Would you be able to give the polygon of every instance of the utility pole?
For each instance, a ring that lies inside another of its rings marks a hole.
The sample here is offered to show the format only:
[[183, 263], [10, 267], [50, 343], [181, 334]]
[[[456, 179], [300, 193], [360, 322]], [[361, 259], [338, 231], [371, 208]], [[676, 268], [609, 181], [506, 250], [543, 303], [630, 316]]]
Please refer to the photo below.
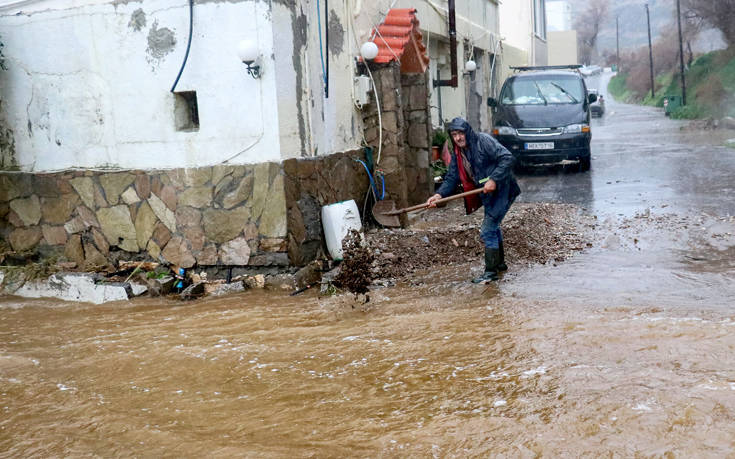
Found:
[[650, 18], [649, 5], [646, 3], [645, 5], [646, 9], [648, 29], [649, 58], [650, 62], [650, 70], [651, 86], [652, 98], [656, 97], [655, 96], [655, 90], [653, 62], [652, 49], [651, 37]]
[[680, 4], [680, 0], [677, 0], [677, 17], [678, 25], [679, 43], [680, 65], [680, 73], [682, 93], [682, 104], [686, 106], [686, 86], [684, 70], [683, 47], [681, 21]]
[[620, 15], [616, 16], [616, 62], [618, 70], [619, 71], [620, 71], [620, 67], [619, 46], [619, 16]]

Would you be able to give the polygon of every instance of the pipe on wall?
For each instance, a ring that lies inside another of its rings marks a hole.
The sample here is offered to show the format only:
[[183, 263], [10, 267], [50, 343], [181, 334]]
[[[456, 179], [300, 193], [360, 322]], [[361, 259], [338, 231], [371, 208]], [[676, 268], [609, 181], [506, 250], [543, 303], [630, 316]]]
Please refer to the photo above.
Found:
[[433, 85], [435, 87], [450, 86], [448, 87], [458, 88], [458, 72], [457, 51], [456, 28], [455, 0], [448, 0], [449, 31], [450, 47], [450, 62], [452, 75], [450, 80], [439, 80], [441, 79], [434, 80]]

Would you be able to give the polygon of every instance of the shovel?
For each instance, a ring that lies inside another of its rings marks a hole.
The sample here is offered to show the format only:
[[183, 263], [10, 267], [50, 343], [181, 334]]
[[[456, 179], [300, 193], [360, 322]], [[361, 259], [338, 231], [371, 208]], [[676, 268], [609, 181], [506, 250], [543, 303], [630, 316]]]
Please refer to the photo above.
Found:
[[[372, 208], [373, 216], [378, 223], [386, 227], [400, 227], [400, 223], [398, 215], [409, 212], [427, 208], [428, 204], [425, 203], [401, 209], [395, 209], [395, 203], [391, 200], [383, 200], [376, 203]], [[479, 188], [437, 200], [434, 204], [439, 204], [460, 198], [477, 194], [483, 192], [483, 188]]]

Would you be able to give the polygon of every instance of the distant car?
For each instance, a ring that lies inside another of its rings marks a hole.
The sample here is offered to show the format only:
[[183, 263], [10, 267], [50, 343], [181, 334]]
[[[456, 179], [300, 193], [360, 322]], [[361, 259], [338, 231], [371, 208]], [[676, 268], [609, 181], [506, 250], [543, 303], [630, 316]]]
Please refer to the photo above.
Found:
[[595, 94], [597, 97], [596, 101], [591, 103], [590, 106], [591, 115], [593, 116], [602, 117], [605, 112], [605, 103], [604, 96], [600, 94], [597, 89], [588, 89], [588, 94]]
[[582, 66], [579, 71], [582, 75], [586, 77], [599, 74], [602, 72], [602, 68], [600, 66], [596, 65], [592, 65], [588, 66]]

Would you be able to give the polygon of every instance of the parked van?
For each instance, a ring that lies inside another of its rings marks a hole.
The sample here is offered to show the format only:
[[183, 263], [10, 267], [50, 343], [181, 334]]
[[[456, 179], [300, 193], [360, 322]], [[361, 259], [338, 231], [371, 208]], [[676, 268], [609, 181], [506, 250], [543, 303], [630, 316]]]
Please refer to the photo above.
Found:
[[590, 118], [590, 105], [597, 100], [596, 94], [588, 94], [585, 82], [578, 69], [582, 66], [545, 66], [541, 67], [511, 67], [517, 72], [505, 80], [498, 99], [489, 98], [487, 102], [492, 107], [494, 124], [493, 135], [514, 155], [518, 166], [562, 164], [568, 162], [576, 162], [583, 171], [589, 170], [591, 163], [590, 143], [591, 139]]

